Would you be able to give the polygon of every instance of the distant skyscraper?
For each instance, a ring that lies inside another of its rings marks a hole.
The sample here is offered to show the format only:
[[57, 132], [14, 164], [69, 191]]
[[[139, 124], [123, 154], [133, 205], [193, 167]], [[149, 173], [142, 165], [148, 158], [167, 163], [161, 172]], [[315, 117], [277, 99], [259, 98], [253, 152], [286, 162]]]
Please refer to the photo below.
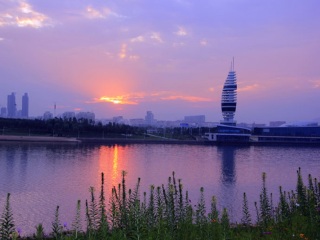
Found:
[[222, 91], [221, 106], [222, 113], [224, 120], [220, 122], [222, 123], [220, 124], [231, 125], [236, 125], [236, 122], [234, 121], [234, 117], [236, 109], [237, 101], [237, 92], [236, 94], [237, 87], [236, 78], [236, 74], [234, 70], [234, 60], [231, 64], [231, 68], [229, 72]]
[[25, 93], [22, 97], [22, 106], [21, 117], [24, 118], [28, 118], [29, 116], [29, 98], [27, 93]]
[[16, 117], [16, 108], [15, 93], [10, 94], [12, 95], [8, 95], [7, 100], [7, 117], [12, 118]]
[[152, 111], [147, 111], [145, 118], [145, 123], [148, 125], [153, 125], [155, 121], [154, 118], [154, 113], [153, 115]]

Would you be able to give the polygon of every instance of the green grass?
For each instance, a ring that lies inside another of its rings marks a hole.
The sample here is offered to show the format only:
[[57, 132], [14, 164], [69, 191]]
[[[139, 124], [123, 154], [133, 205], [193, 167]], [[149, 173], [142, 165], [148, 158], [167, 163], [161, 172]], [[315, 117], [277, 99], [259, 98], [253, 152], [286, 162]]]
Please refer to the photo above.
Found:
[[[240, 224], [235, 224], [230, 222], [227, 209], [217, 210], [217, 199], [213, 196], [208, 211], [204, 196], [204, 189], [200, 188], [198, 203], [194, 207], [190, 203], [188, 192], [184, 190], [181, 179], [176, 179], [174, 172], [166, 184], [156, 187], [151, 185], [148, 194], [140, 191], [140, 178], [134, 189], [127, 189], [126, 182], [126, 172], [122, 171], [122, 182], [112, 189], [112, 194], [109, 199], [105, 199], [104, 180], [103, 172], [101, 176], [101, 186], [98, 197], [94, 188], [90, 188], [89, 200], [85, 201], [85, 213], [82, 215], [80, 199], [76, 204], [75, 215], [71, 230], [65, 230], [59, 219], [59, 206], [57, 206], [53, 217], [51, 234], [45, 238], [43, 226], [38, 225], [33, 236], [26, 237], [22, 239], [133, 239], [187, 239], [271, 239], [320, 239], [320, 185], [317, 179], [313, 179], [310, 174], [308, 178], [308, 184], [305, 185], [301, 176], [300, 168], [297, 172], [297, 182], [296, 189], [286, 193], [279, 187], [280, 197], [276, 205], [266, 187], [266, 174], [262, 173], [262, 184], [259, 201], [254, 204], [256, 211], [256, 221], [254, 222], [249, 210], [248, 201], [244, 192], [243, 197], [243, 212]], [[9, 198], [9, 193], [0, 221], [0, 239], [21, 239], [15, 229]], [[85, 219], [86, 226], [82, 226], [82, 219]]]

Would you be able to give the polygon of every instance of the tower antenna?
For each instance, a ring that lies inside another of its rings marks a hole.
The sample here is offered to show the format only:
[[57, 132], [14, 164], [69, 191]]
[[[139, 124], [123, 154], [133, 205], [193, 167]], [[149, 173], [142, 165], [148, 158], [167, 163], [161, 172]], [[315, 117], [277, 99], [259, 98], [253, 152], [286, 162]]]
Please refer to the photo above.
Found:
[[232, 69], [234, 72], [234, 56], [233, 59], [232, 65], [233, 65]]
[[53, 115], [54, 119], [56, 115], [56, 103], [54, 103], [54, 117]]

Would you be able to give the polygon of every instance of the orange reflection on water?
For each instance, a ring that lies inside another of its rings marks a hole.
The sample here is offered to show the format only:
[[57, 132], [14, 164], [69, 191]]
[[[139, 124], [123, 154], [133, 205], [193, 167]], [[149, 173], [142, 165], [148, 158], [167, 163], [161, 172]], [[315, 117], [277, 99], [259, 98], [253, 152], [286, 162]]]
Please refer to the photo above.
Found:
[[114, 185], [118, 183], [114, 181], [117, 180], [118, 176], [118, 156], [119, 158], [118, 153], [118, 145], [115, 145], [113, 155], [112, 172], [112, 184]]
[[124, 149], [118, 146], [119, 145], [116, 145], [112, 146], [103, 146], [100, 148], [99, 157], [99, 174], [104, 171], [105, 180], [105, 184], [108, 190], [112, 188], [113, 186], [117, 186], [121, 181], [121, 172], [124, 168], [123, 164], [121, 160], [121, 156], [124, 150]]

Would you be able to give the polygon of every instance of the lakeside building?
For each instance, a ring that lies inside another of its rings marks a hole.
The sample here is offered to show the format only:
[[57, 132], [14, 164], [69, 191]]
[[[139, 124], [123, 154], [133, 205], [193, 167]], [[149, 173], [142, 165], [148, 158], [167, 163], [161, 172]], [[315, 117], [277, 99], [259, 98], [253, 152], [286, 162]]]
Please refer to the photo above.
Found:
[[286, 121], [270, 121], [269, 124], [270, 127], [278, 127], [286, 123]]
[[204, 139], [205, 138], [210, 141], [219, 142], [248, 142], [250, 141], [251, 133], [251, 129], [247, 129], [249, 128], [235, 126], [218, 124], [214, 128], [213, 132], [211, 133], [205, 133]]
[[237, 100], [237, 94], [236, 92], [237, 88], [237, 84], [236, 73], [234, 69], [234, 59], [231, 64], [230, 70], [224, 84], [222, 91], [221, 103], [221, 107], [222, 115], [224, 119], [218, 124], [213, 128], [213, 132], [205, 133], [204, 138], [210, 141], [219, 142], [250, 142], [251, 130], [250, 128], [236, 126], [236, 122], [234, 118], [236, 110]]
[[320, 144], [320, 126], [285, 126], [283, 127], [259, 127], [253, 128], [252, 134], [251, 139], [250, 137], [251, 142], [264, 143], [316, 143]]
[[297, 122], [292, 122], [286, 123], [280, 126], [283, 127], [315, 127], [319, 126], [318, 123], [319, 122], [313, 121], [295, 121]]
[[264, 127], [267, 125], [263, 123], [252, 123], [251, 128], [258, 127]]

